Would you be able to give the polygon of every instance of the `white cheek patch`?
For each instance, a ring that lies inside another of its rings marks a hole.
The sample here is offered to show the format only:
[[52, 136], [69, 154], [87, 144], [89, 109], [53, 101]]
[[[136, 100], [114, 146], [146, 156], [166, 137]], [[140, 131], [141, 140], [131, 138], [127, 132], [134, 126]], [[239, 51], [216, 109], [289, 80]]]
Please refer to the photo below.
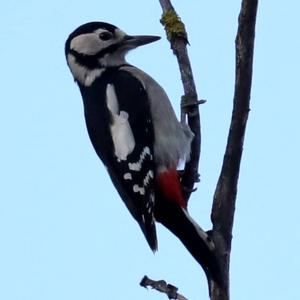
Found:
[[114, 147], [115, 154], [119, 160], [126, 160], [128, 155], [133, 151], [135, 146], [135, 142], [131, 127], [128, 120], [129, 116], [127, 112], [123, 111], [119, 111], [119, 107], [114, 87], [112, 84], [108, 84], [106, 91], [106, 100], [107, 106], [112, 116], [112, 124], [110, 125], [110, 129]]
[[78, 53], [83, 54], [90, 55], [94, 55], [98, 52], [103, 48], [103, 44], [99, 39], [98, 35], [95, 33], [85, 33], [87, 34], [82, 34], [77, 36], [73, 38], [70, 44], [70, 48]]
[[94, 55], [98, 53], [100, 51], [117, 42], [121, 40], [125, 35], [121, 30], [116, 30], [115, 32], [116, 38], [113, 38], [105, 41], [100, 39], [99, 37], [100, 33], [108, 31], [104, 29], [99, 29], [92, 33], [81, 34], [73, 38], [70, 44], [70, 48], [80, 54], [90, 55]]

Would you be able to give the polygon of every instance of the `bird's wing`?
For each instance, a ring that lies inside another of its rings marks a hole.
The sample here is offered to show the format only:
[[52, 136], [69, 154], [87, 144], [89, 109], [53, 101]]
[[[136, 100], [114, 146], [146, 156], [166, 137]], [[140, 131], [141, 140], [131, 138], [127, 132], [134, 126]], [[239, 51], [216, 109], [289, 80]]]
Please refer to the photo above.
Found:
[[[156, 232], [154, 220], [154, 172], [153, 145], [154, 141], [153, 130], [153, 126], [150, 112], [149, 101], [145, 90], [140, 82], [128, 72], [124, 71], [118, 71], [105, 79], [105, 87], [102, 93], [105, 93], [105, 106], [108, 116], [108, 122], [103, 122], [109, 124], [105, 134], [104, 128], [99, 129], [100, 124], [92, 127], [88, 123], [90, 123], [87, 116], [86, 117], [90, 136], [96, 151], [106, 166], [110, 176], [116, 188], [129, 210], [140, 226], [150, 246], [153, 251], [157, 249], [157, 245]], [[102, 136], [106, 139], [106, 143], [101, 142], [100, 137], [96, 135], [98, 130], [102, 132]], [[109, 141], [111, 151], [107, 153], [107, 148], [103, 147]], [[103, 87], [103, 77], [101, 84]]]

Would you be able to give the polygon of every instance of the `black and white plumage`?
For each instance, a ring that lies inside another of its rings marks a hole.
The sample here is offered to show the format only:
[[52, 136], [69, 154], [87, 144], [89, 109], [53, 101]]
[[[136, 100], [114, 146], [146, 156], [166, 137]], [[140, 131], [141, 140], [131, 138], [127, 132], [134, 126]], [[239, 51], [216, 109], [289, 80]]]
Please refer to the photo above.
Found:
[[84, 104], [84, 112], [89, 135], [96, 152], [106, 167], [111, 178], [121, 197], [132, 215], [140, 226], [150, 246], [153, 251], [157, 249], [157, 241], [155, 225], [155, 221], [159, 221], [177, 236], [201, 265], [208, 276], [212, 277], [217, 281], [219, 276], [217, 263], [212, 252], [213, 246], [206, 234], [187, 213], [187, 204], [182, 193], [179, 176], [177, 170], [178, 163], [189, 158], [190, 146], [193, 136], [188, 126], [178, 122], [169, 100], [163, 88], [147, 74], [125, 61], [125, 56], [128, 51], [142, 45], [156, 41], [160, 37], [152, 36], [129, 36], [113, 25], [101, 22], [91, 22], [81, 26], [72, 33], [66, 41], [65, 52], [68, 65], [80, 89]]
[[[146, 237], [151, 248], [156, 249], [156, 240], [155, 227], [153, 218], [154, 198], [153, 184], [152, 183], [154, 176], [153, 143], [148, 141], [153, 141], [153, 127], [146, 95], [145, 91], [139, 82], [127, 73], [114, 68], [105, 71], [100, 78], [96, 79], [94, 84], [88, 89], [81, 87], [81, 90], [84, 101], [86, 123], [91, 141], [97, 153], [106, 166], [109, 173], [113, 181], [129, 210], [140, 225]], [[136, 104], [132, 99], [141, 99]], [[138, 114], [132, 114], [133, 109]], [[100, 97], [95, 100], [94, 95]], [[128, 86], [134, 87], [129, 89]], [[96, 101], [101, 99], [104, 101]]]

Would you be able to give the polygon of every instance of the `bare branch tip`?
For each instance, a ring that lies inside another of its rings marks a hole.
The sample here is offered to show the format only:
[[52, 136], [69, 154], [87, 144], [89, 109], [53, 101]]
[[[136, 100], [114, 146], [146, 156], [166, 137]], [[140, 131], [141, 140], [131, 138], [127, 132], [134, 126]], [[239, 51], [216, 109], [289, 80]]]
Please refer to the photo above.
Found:
[[203, 99], [199, 100], [195, 100], [191, 97], [192, 98], [185, 97], [187, 96], [182, 96], [181, 101], [181, 108], [183, 112], [184, 113], [191, 117], [198, 115], [199, 115], [199, 110], [195, 108], [199, 107], [198, 106], [203, 104], [207, 102], [207, 101]]
[[168, 297], [169, 299], [180, 300], [189, 300], [186, 298], [178, 293], [178, 288], [175, 286], [171, 284], [166, 284], [168, 283], [164, 280], [158, 280], [156, 281], [149, 278], [145, 275], [142, 279], [140, 283], [141, 286], [146, 288], [149, 286], [153, 289], [154, 289], [162, 293], [165, 293]]

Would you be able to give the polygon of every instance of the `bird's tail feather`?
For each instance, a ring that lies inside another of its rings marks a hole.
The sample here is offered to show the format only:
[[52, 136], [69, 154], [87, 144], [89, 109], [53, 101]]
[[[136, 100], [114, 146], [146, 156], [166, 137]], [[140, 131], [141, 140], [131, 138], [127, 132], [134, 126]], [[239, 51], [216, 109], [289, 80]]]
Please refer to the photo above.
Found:
[[157, 241], [156, 228], [153, 217], [150, 218], [149, 216], [145, 215], [144, 216], [145, 220], [143, 222], [139, 222], [141, 228], [148, 243], [150, 247], [153, 252], [156, 252], [158, 247], [157, 245]]
[[209, 237], [191, 217], [185, 209], [177, 205], [173, 202], [160, 198], [160, 201], [157, 201], [156, 220], [160, 222], [179, 238], [184, 245], [191, 254], [202, 267], [206, 274], [208, 281], [213, 280], [222, 287], [222, 275], [219, 263], [218, 264], [217, 258], [214, 252], [214, 245]]

